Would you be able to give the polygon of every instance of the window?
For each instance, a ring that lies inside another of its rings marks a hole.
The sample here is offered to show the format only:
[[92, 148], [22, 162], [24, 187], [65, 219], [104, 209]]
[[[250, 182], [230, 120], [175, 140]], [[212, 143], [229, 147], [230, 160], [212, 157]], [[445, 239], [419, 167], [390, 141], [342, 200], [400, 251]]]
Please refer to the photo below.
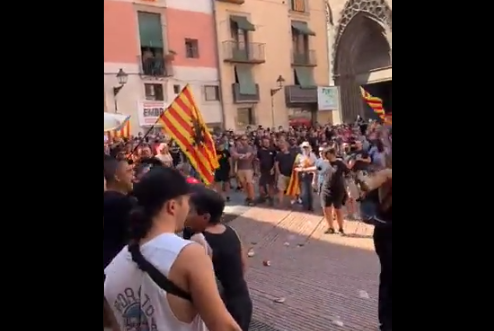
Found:
[[166, 71], [165, 64], [163, 57], [164, 42], [162, 25], [161, 14], [142, 12], [138, 11], [139, 38], [141, 49], [141, 58], [142, 74], [149, 76], [169, 76]]
[[250, 125], [256, 125], [255, 116], [254, 112], [252, 108], [240, 108], [238, 109], [237, 110], [237, 116], [236, 120], [238, 129], [239, 128], [245, 128]]
[[185, 39], [185, 43], [186, 55], [187, 58], [199, 58], [198, 41], [197, 39]]
[[163, 101], [165, 100], [164, 89], [162, 84], [144, 84], [145, 92], [145, 99], [151, 101]]
[[237, 44], [242, 45], [243, 48], [248, 42], [248, 31], [247, 31], [243, 29], [239, 28], [238, 23], [232, 20], [231, 21], [230, 28], [232, 40], [233, 39]]
[[309, 47], [309, 40], [308, 35], [304, 35], [293, 29], [292, 30], [292, 45], [293, 49], [296, 54], [304, 54], [308, 53]]
[[206, 101], [219, 101], [220, 99], [219, 92], [219, 88], [218, 86], [208, 85], [209, 86], [204, 86], [204, 90], [205, 98]]
[[181, 86], [179, 85], [173, 85], [173, 92], [176, 94], [180, 93], [181, 89]]
[[306, 6], [305, 1], [307, 0], [291, 0], [291, 10], [294, 11], [304, 13], [306, 12]]

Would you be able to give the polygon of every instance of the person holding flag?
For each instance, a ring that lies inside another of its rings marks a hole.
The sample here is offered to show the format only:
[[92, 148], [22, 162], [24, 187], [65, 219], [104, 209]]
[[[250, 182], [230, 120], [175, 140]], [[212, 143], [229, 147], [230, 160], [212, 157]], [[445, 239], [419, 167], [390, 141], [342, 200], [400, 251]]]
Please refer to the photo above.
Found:
[[298, 155], [296, 162], [297, 166], [294, 170], [298, 175], [299, 179], [300, 191], [300, 195], [302, 202], [303, 208], [308, 211], [313, 211], [313, 203], [312, 184], [314, 176], [314, 171], [307, 171], [307, 169], [311, 169], [315, 164], [317, 158], [313, 152], [309, 142], [305, 141], [300, 145], [302, 153]]
[[[162, 112], [157, 121], [161, 123], [166, 135], [170, 137], [175, 142], [186, 157], [190, 164], [197, 173], [199, 177], [204, 184], [209, 185], [214, 182], [214, 172], [219, 166], [214, 141], [206, 125], [192, 94], [191, 86], [187, 84], [168, 107]], [[150, 133], [154, 127], [153, 125], [142, 138], [143, 141]]]

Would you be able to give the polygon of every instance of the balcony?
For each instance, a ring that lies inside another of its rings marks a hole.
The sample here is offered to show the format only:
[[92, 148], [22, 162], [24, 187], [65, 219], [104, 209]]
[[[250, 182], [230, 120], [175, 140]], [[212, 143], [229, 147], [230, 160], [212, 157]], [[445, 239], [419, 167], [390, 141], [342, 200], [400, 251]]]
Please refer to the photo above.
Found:
[[250, 103], [256, 103], [260, 101], [259, 85], [255, 83], [256, 87], [256, 94], [254, 95], [249, 95], [241, 94], [240, 91], [240, 84], [236, 83], [235, 82], [232, 86], [233, 99], [235, 104]]
[[317, 87], [306, 88], [302, 88], [298, 85], [290, 85], [285, 87], [285, 92], [286, 104], [289, 105], [300, 104], [304, 104], [317, 103]]
[[248, 43], [232, 41], [225, 41], [222, 43], [223, 49], [223, 56], [224, 62], [233, 63], [256, 64], [261, 64], [265, 62], [265, 44], [261, 43], [248, 42]]
[[216, 1], [228, 3], [237, 4], [239, 5], [244, 4], [245, 0], [218, 0]]
[[315, 50], [307, 50], [303, 52], [297, 52], [299, 51], [292, 52], [292, 66], [300, 66], [313, 67], [317, 66], [317, 63], [316, 54]]
[[169, 77], [173, 76], [173, 70], [171, 60], [166, 58], [160, 57], [150, 57], [144, 58], [141, 56], [139, 56], [140, 70], [140, 76], [142, 77], [158, 79], [163, 78]]

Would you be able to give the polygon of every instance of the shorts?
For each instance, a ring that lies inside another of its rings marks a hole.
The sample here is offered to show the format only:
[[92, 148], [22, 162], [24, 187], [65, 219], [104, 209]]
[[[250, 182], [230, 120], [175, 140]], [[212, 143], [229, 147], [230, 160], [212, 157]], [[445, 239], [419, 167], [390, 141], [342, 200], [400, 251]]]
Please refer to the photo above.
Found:
[[281, 191], [282, 192], [287, 190], [290, 180], [290, 176], [285, 176], [280, 174], [278, 177], [277, 184], [277, 189]]
[[254, 171], [251, 169], [241, 169], [243, 170], [238, 170], [237, 173], [238, 178], [241, 182], [252, 183], [253, 183]]
[[259, 185], [261, 186], [265, 186], [269, 185], [271, 186], [275, 184], [275, 175], [272, 175], [268, 173], [261, 173], [261, 175], [259, 179]]
[[345, 190], [329, 190], [328, 192], [324, 192], [320, 194], [321, 202], [321, 206], [324, 208], [333, 207], [336, 209], [341, 209], [345, 204], [348, 197], [348, 196]]
[[216, 171], [214, 175], [214, 182], [219, 183], [229, 182], [230, 178], [229, 176], [229, 172], [224, 170], [220, 170], [222, 171]]

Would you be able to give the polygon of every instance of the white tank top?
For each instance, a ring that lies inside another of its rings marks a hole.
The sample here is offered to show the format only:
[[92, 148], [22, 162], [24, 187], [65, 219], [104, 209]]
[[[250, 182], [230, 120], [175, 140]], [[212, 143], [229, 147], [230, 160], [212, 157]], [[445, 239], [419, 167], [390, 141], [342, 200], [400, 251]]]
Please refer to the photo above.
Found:
[[[104, 294], [119, 324], [122, 331], [208, 331], [198, 314], [190, 324], [179, 321], [172, 312], [166, 297], [166, 292], [157, 286], [146, 273], [142, 272], [132, 260], [126, 246], [114, 259], [105, 270], [106, 279], [104, 285]], [[141, 251], [144, 257], [167, 277], [170, 270], [181, 250], [192, 242], [183, 239], [174, 234], [162, 234], [141, 246]]]

